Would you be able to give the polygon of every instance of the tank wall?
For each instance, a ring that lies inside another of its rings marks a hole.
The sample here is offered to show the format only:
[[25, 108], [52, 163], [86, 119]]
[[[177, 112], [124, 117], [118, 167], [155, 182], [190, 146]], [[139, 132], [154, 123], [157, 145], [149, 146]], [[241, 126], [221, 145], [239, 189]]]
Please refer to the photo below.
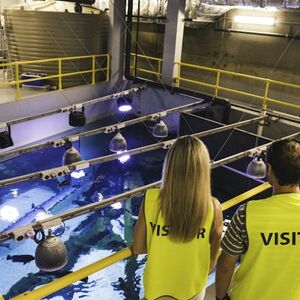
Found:
[[[300, 83], [300, 66], [298, 62], [300, 50], [300, 15], [299, 10], [276, 10], [245, 8], [233, 8], [220, 17], [218, 23], [209, 23], [187, 22], [185, 27], [182, 54], [182, 62], [227, 70], [296, 84]], [[161, 23], [151, 23], [141, 22], [140, 27], [138, 53], [162, 58], [165, 25]], [[220, 85], [264, 96], [265, 85], [261, 81], [251, 82], [236, 77], [222, 76]], [[274, 99], [285, 100], [299, 105], [299, 89], [288, 89], [274, 85], [270, 89], [269, 97]], [[238, 24], [232, 21], [235, 15], [274, 17], [276, 21], [274, 26], [262, 26], [246, 24]], [[194, 69], [182, 67], [181, 76], [214, 84], [216, 79], [215, 73], [195, 71]], [[219, 96], [260, 106], [261, 102], [250, 97], [230, 94], [226, 91], [220, 91]], [[213, 89], [183, 82], [182, 87], [208, 94], [213, 94]], [[137, 59], [140, 67], [152, 70], [153, 61], [148, 62], [142, 59]], [[296, 113], [291, 109], [275, 104], [269, 104], [271, 109], [280, 110], [290, 113]], [[135, 52], [136, 42], [132, 41], [132, 52]], [[241, 32], [230, 32], [231, 28]], [[137, 74], [142, 77], [146, 75], [141, 73]], [[142, 48], [144, 53], [139, 52]]]
[[[300, 27], [300, 16], [299, 11], [278, 11], [271, 13], [265, 14], [266, 17], [272, 17], [276, 18], [276, 22], [274, 26], [262, 26], [246, 24], [238, 24], [233, 22], [234, 16], [239, 15], [262, 16], [257, 10], [233, 9], [223, 16], [223, 21], [219, 21], [215, 26], [212, 25], [206, 28], [185, 28], [183, 51], [183, 61], [193, 62], [197, 62], [203, 65], [208, 65], [265, 77], [272, 77], [295, 83], [299, 81], [300, 72], [300, 66], [295, 63], [300, 49], [300, 36], [296, 29]], [[273, 36], [271, 34], [296, 35], [295, 39], [285, 37]], [[244, 31], [244, 33], [216, 31], [219, 29]], [[265, 36], [254, 33], [267, 33]], [[252, 32], [255, 34], [248, 34], [245, 32]]]
[[[220, 32], [215, 30], [214, 24], [206, 24], [206, 26], [198, 26], [197, 28], [185, 27], [182, 60], [183, 62], [216, 67], [259, 76], [272, 78], [297, 83], [300, 77], [300, 65], [296, 63], [300, 49], [300, 34], [296, 32], [300, 25], [300, 13], [295, 11], [279, 11], [273, 14], [276, 18], [276, 25], [272, 26], [250, 27], [245, 25], [238, 27], [235, 25], [234, 29], [253, 31], [296, 35], [296, 39], [241, 33]], [[152, 55], [159, 56], [163, 51], [163, 46], [164, 24], [149, 23], [140, 24], [139, 42], [146, 55]], [[223, 17], [227, 19], [232, 19], [234, 15], [239, 14], [239, 9], [233, 9]], [[232, 28], [228, 20], [224, 26], [220, 21], [218, 27], [226, 29]], [[243, 14], [252, 15], [253, 13], [250, 9], [247, 14], [243, 8]], [[135, 43], [133, 42], [133, 51], [135, 48]], [[157, 34], [157, 38], [153, 37]]]

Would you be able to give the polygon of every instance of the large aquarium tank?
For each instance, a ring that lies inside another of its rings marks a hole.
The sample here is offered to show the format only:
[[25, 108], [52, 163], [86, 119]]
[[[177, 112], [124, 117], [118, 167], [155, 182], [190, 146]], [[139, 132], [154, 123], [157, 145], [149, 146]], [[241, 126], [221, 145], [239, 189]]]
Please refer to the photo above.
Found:
[[[67, 178], [63, 177], [47, 181], [33, 180], [0, 188], [0, 228], [1, 232], [29, 224], [34, 221], [49, 216], [54, 215], [95, 202], [99, 201], [160, 179], [163, 159], [166, 149], [129, 157], [127, 161], [121, 160], [116, 160], [91, 167], [73, 174]], [[57, 229], [68, 250], [68, 263], [62, 270], [51, 273], [41, 272], [35, 264], [35, 250], [37, 246], [35, 242], [29, 239], [22, 242], [7, 241], [0, 244], [0, 268], [7, 273], [0, 284], [0, 293], [7, 299], [29, 290], [33, 289], [107, 256], [131, 244], [133, 235], [133, 226], [137, 217], [142, 197], [136, 197], [124, 202], [114, 204], [106, 208], [69, 220]], [[115, 264], [108, 268], [78, 282], [46, 299], [140, 299], [142, 293], [141, 279], [145, 257], [137, 259], [132, 258]], [[1, 162], [0, 167], [0, 180], [55, 167], [60, 166], [65, 148], [47, 148], [26, 154]], [[109, 154], [108, 146], [112, 136], [103, 134], [85, 138], [73, 145], [79, 150], [83, 159], [89, 159], [95, 157]], [[128, 144], [133, 148], [157, 141], [148, 130], [142, 125], [126, 130], [125, 136]]]
[[[59, 177], [45, 181], [38, 179], [0, 187], [0, 232], [26, 225], [49, 216], [56, 215], [91, 203], [100, 202], [110, 197], [156, 181], [160, 180], [163, 162], [167, 150], [159, 149], [127, 157], [127, 160], [115, 160], [95, 165], [66, 177]], [[69, 220], [54, 230], [67, 246], [68, 256], [68, 263], [63, 269], [50, 273], [39, 270], [35, 263], [35, 252], [37, 245], [33, 240], [29, 239], [19, 242], [10, 240], [0, 243], [0, 269], [5, 273], [0, 284], [0, 294], [8, 299], [41, 286], [72, 272], [104, 258], [132, 244], [133, 229], [142, 199], [142, 195]], [[137, 258], [126, 259], [75, 283], [44, 299], [96, 299], [117, 300], [121, 299], [136, 300], [143, 298], [142, 276], [147, 255], [142, 255]], [[0, 180], [61, 166], [65, 148], [46, 148], [28, 153], [0, 162]], [[212, 170], [212, 187], [213, 195], [223, 202], [261, 183], [244, 175], [249, 158]], [[249, 148], [256, 140], [255, 136], [244, 131], [236, 130], [202, 138], [210, 150], [211, 160], [217, 160]], [[82, 159], [86, 160], [110, 154], [109, 143], [114, 134], [101, 134], [83, 138], [72, 145], [81, 152]], [[178, 123], [175, 132], [171, 131], [166, 140], [174, 138], [179, 135], [189, 134], [215, 128], [217, 123], [200, 117], [197, 112], [188, 114], [178, 113]], [[128, 149], [131, 149], [162, 141], [152, 135], [151, 124], [140, 124], [123, 128], [122, 133], [127, 141]], [[108, 125], [120, 121], [117, 116], [89, 125], [89, 129]], [[230, 219], [236, 208], [234, 206], [231, 210], [224, 212], [224, 218]], [[209, 284], [214, 280], [214, 273], [209, 277]], [[128, 119], [135, 117], [127, 115]], [[259, 143], [265, 142], [262, 138]]]

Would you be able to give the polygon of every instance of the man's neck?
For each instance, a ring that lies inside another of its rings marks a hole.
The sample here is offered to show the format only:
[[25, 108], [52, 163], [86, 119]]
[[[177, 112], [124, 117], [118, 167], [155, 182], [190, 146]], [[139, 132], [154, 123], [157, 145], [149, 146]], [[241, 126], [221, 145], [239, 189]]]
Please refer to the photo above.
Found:
[[277, 194], [292, 193], [300, 193], [300, 190], [299, 185], [287, 186], [286, 185], [282, 186], [278, 184], [274, 184], [273, 187], [273, 195]]

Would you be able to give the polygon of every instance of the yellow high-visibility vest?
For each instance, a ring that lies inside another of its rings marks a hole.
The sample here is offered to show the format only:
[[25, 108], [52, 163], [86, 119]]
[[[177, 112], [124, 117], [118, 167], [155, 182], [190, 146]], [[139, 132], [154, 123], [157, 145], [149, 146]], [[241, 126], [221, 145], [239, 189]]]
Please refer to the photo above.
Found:
[[248, 202], [246, 209], [246, 225], [249, 241], [249, 246], [246, 254], [242, 256], [241, 264], [233, 279], [231, 295], [232, 300], [300, 300], [300, 194], [294, 193], [280, 194], [261, 200]]
[[166, 294], [177, 299], [186, 300], [191, 298], [202, 290], [205, 286], [208, 276], [210, 260], [210, 246], [209, 237], [214, 214], [212, 205], [203, 228], [199, 228], [199, 232], [195, 238], [189, 242], [183, 243], [172, 242], [168, 236], [169, 227], [165, 224], [159, 208], [159, 189], [151, 189], [147, 191], [145, 199], [145, 216], [147, 232], [147, 250], [148, 256], [144, 276], [144, 280], [145, 299], [150, 300], [155, 299]]

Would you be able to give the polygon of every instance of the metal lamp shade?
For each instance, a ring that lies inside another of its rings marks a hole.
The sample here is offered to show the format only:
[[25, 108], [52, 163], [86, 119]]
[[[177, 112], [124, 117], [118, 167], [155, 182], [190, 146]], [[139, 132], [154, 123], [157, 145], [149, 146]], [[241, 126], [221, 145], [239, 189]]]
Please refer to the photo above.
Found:
[[66, 151], [63, 156], [62, 163], [64, 165], [68, 165], [82, 160], [81, 159], [80, 153], [77, 150], [77, 149], [72, 146], [72, 147], [67, 150]]
[[35, 262], [38, 268], [43, 271], [48, 272], [53, 272], [58, 270], [62, 268], [67, 264], [68, 260], [67, 249], [65, 245], [58, 237], [50, 235], [43, 241], [38, 244], [35, 254]]
[[162, 120], [154, 126], [153, 129], [152, 133], [154, 137], [163, 138], [168, 136], [168, 128], [165, 123]]
[[248, 164], [246, 172], [248, 176], [255, 178], [262, 178], [266, 177], [267, 169], [266, 171], [266, 166], [264, 162], [261, 158], [255, 157], [254, 157], [252, 161]]
[[113, 152], [122, 152], [127, 150], [127, 144], [126, 140], [121, 133], [117, 133], [112, 139], [110, 142], [109, 147], [110, 151]]

